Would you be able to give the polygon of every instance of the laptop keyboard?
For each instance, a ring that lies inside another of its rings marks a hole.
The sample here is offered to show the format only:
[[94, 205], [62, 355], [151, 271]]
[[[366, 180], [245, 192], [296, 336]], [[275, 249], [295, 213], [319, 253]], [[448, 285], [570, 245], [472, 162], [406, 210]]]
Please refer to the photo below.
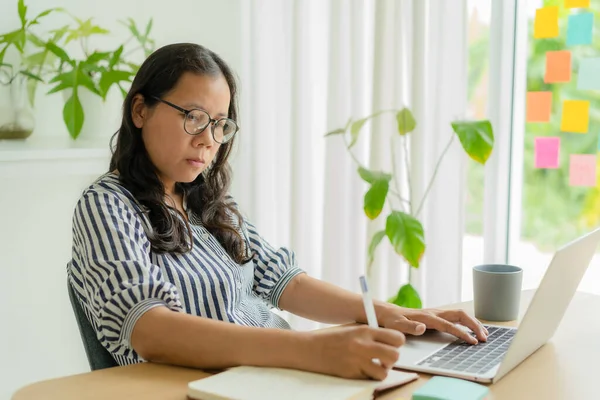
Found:
[[484, 374], [500, 363], [506, 352], [516, 332], [514, 328], [504, 328], [485, 326], [489, 333], [487, 342], [480, 342], [476, 345], [469, 344], [459, 339], [454, 342], [449, 344], [417, 364], [420, 366], [439, 368], [460, 372], [479, 374]]

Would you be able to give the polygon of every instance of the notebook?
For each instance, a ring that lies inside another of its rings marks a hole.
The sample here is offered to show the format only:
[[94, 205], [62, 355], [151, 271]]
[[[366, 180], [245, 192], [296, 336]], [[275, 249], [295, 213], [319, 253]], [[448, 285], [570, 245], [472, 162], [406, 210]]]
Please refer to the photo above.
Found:
[[388, 390], [410, 382], [418, 378], [416, 373], [409, 373], [396, 370], [390, 370], [387, 377], [384, 381], [346, 379], [303, 371], [287, 369], [245, 366], [240, 366], [200, 380], [189, 382], [188, 387], [188, 398], [198, 400], [307, 400], [370, 400], [376, 392]]

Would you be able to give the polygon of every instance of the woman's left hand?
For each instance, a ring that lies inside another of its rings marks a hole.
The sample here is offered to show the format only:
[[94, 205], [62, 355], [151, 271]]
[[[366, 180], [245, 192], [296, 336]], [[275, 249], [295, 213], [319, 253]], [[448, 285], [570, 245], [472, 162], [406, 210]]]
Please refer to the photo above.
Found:
[[[406, 334], [415, 335], [422, 335], [426, 329], [432, 329], [451, 334], [471, 344], [476, 344], [480, 341], [486, 341], [489, 333], [486, 329], [479, 321], [472, 317], [462, 310], [416, 309], [404, 308], [389, 304], [379, 312], [379, 325], [383, 327], [397, 330]], [[474, 337], [466, 330], [456, 325], [456, 323], [465, 326], [475, 333], [476, 337]]]

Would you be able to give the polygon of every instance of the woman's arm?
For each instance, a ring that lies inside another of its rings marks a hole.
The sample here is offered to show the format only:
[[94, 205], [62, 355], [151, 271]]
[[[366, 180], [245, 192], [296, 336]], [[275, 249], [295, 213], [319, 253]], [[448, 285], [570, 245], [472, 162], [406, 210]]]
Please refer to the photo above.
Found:
[[[279, 307], [294, 314], [316, 321], [333, 324], [357, 323], [366, 323], [367, 320], [361, 296], [328, 283], [303, 274], [297, 276], [288, 284], [279, 301]], [[418, 310], [402, 308], [392, 304], [374, 300], [377, 318], [380, 326], [395, 329], [407, 334], [420, 335], [428, 328], [450, 333], [462, 339], [474, 344], [478, 341], [453, 323], [457, 322], [464, 325], [476, 333], [479, 340], [485, 341], [487, 332], [479, 322], [461, 310]]]
[[303, 355], [310, 354], [310, 344], [306, 333], [284, 330], [247, 327], [172, 311], [165, 307], [156, 307], [143, 314], [136, 323], [131, 338], [132, 346], [140, 356], [149, 361], [200, 368], [218, 369], [241, 365], [276, 366], [289, 368], [306, 369], [307, 363]]
[[[291, 368], [339, 376], [346, 378], [368, 378], [383, 380], [398, 358], [398, 348], [404, 344], [404, 336], [395, 330], [385, 329], [374, 329], [364, 326], [306, 332], [241, 326], [230, 323], [203, 318], [172, 311], [165, 307], [156, 307], [144, 313], [136, 322], [132, 335], [132, 347], [145, 359], [149, 361], [208, 369], [222, 369], [242, 365]], [[373, 363], [372, 359], [379, 359], [381, 364]]]
[[[279, 300], [279, 308], [308, 319], [329, 324], [367, 323], [367, 320], [361, 296], [324, 281], [313, 278], [306, 274], [297, 275], [288, 285]], [[386, 304], [375, 300], [376, 315], [380, 315]]]

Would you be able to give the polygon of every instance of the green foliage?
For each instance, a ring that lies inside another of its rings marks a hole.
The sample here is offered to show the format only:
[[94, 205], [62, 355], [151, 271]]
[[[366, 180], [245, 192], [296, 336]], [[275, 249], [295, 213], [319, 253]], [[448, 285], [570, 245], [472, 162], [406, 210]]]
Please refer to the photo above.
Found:
[[37, 53], [27, 58], [23, 66], [20, 65], [16, 66], [3, 62], [7, 53], [11, 48], [17, 51], [22, 58], [25, 56], [26, 46], [28, 41], [35, 46], [43, 46], [43, 42], [34, 32], [32, 28], [40, 23], [43, 18], [54, 12], [61, 12], [63, 8], [54, 8], [43, 11], [32, 19], [28, 19], [28, 7], [24, 4], [24, 0], [19, 0], [17, 6], [19, 18], [21, 25], [18, 29], [0, 35], [0, 71], [7, 79], [0, 83], [9, 84], [20, 75], [29, 80], [38, 81], [42, 81], [39, 70], [35, 71], [27, 68], [28, 65], [27, 60], [30, 64], [34, 59], [38, 65], [43, 66], [46, 61], [45, 57]]
[[[149, 21], [143, 29], [137, 26], [134, 20], [130, 18], [119, 22], [126, 27], [131, 36], [126, 41], [115, 48], [104, 51], [90, 49], [90, 37], [110, 34], [108, 30], [95, 24], [91, 18], [83, 19], [71, 15], [72, 23], [56, 29], [48, 29], [44, 37], [32, 32], [31, 27], [37, 25], [43, 17], [53, 12], [67, 13], [63, 9], [57, 8], [46, 10], [29, 21], [27, 14], [27, 8], [23, 0], [19, 0], [17, 8], [22, 25], [20, 29], [0, 35], [0, 68], [9, 78], [6, 83], [10, 83], [19, 73], [29, 80], [28, 87], [30, 103], [34, 105], [35, 91], [39, 82], [54, 84], [47, 94], [66, 91], [67, 97], [63, 110], [64, 121], [71, 137], [75, 139], [79, 136], [85, 119], [83, 107], [80, 100], [80, 90], [82, 86], [105, 101], [112, 87], [118, 87], [123, 96], [139, 68], [139, 64], [135, 62], [135, 54], [141, 52], [145, 59], [153, 50], [156, 42], [150, 37], [153, 20]], [[2, 62], [7, 51], [12, 47], [19, 52], [21, 65], [17, 68]], [[74, 47], [70, 44], [78, 44], [84, 56], [71, 56]], [[29, 52], [25, 44], [30, 46]]]
[[425, 250], [425, 242], [423, 228], [422, 224], [414, 217], [401, 211], [392, 211], [388, 216], [386, 222], [386, 234], [396, 252], [403, 257], [408, 264], [413, 267], [418, 268], [421, 259]]
[[476, 121], [474, 122], [454, 122], [451, 124], [453, 129], [459, 138], [463, 147], [469, 156], [475, 161], [481, 164], [485, 164], [491, 154], [494, 141], [493, 133], [491, 123], [488, 121]]
[[418, 309], [422, 308], [422, 302], [419, 294], [413, 286], [409, 283], [402, 286], [401, 287], [396, 295], [388, 301], [397, 305], [403, 307]]
[[416, 127], [416, 121], [412, 113], [408, 108], [404, 108], [397, 113], [396, 116], [398, 132], [400, 135], [404, 135], [413, 131]]
[[[383, 212], [386, 202], [389, 203], [389, 211], [386, 217], [384, 230], [377, 232], [371, 237], [367, 253], [367, 268], [369, 272], [374, 262], [376, 250], [386, 236], [395, 251], [411, 268], [418, 268], [426, 248], [424, 228], [418, 218], [419, 212], [436, 176], [442, 161], [455, 136], [459, 139], [468, 157], [484, 165], [493, 150], [494, 138], [492, 127], [489, 121], [458, 121], [451, 124], [454, 134], [450, 135], [450, 141], [439, 159], [430, 182], [418, 208], [414, 214], [412, 205], [401, 197], [398, 186], [393, 184], [398, 181], [394, 171], [390, 172], [370, 170], [361, 164], [351, 151], [362, 129], [369, 120], [385, 113], [394, 112], [397, 125], [396, 130], [391, 136], [392, 140], [408, 140], [409, 133], [414, 132], [417, 126], [417, 122], [408, 107], [400, 110], [385, 110], [354, 121], [350, 119], [345, 127], [333, 130], [325, 135], [330, 136], [341, 135], [352, 158], [358, 165], [358, 174], [369, 186], [364, 196], [364, 213], [371, 220], [376, 220]], [[422, 304], [418, 293], [409, 283], [401, 287], [397, 295], [389, 301], [405, 307], [420, 308]], [[392, 159], [396, 158], [393, 150], [391, 145]]]

